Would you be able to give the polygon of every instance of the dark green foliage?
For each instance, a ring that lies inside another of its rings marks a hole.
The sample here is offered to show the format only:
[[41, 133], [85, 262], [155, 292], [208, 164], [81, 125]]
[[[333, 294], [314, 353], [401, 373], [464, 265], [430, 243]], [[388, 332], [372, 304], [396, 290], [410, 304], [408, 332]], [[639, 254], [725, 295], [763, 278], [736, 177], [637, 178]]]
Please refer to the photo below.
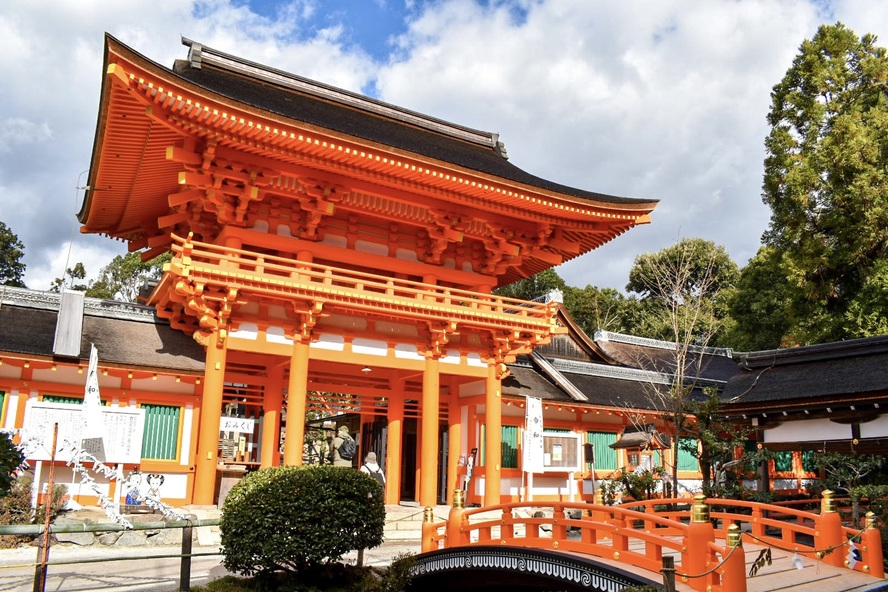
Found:
[[526, 300], [533, 300], [546, 294], [554, 290], [563, 290], [567, 287], [564, 281], [554, 270], [550, 269], [523, 280], [495, 289], [494, 293], [501, 296]]
[[0, 497], [7, 495], [15, 481], [17, 471], [21, 468], [25, 460], [24, 455], [19, 447], [13, 443], [10, 434], [6, 433], [0, 433]]
[[24, 245], [6, 224], [0, 221], [0, 285], [5, 285], [23, 288], [26, 287], [23, 281], [26, 267], [22, 260], [24, 256]]
[[725, 418], [718, 389], [707, 387], [703, 390], [707, 398], [700, 400], [688, 400], [687, 410], [696, 420], [688, 430], [694, 439], [683, 439], [678, 446], [698, 459], [702, 475], [702, 491], [708, 497], [739, 498], [742, 493], [741, 480], [738, 471], [742, 472], [744, 463], [741, 459], [734, 460], [734, 450], [743, 448], [751, 430], [737, 425]]
[[632, 302], [615, 289], [609, 288], [601, 289], [588, 285], [583, 289], [568, 287], [564, 288], [564, 305], [574, 320], [586, 334], [592, 336], [597, 328], [612, 332], [625, 333], [627, 328], [625, 319], [627, 308]]
[[740, 278], [735, 287], [728, 295], [729, 318], [724, 337], [724, 344], [737, 350], [750, 351], [773, 349], [796, 343], [790, 332], [792, 321], [790, 311], [794, 290], [788, 278], [789, 268], [782, 253], [771, 247], [759, 248], [757, 253], [741, 271]]
[[[821, 26], [813, 38], [804, 42], [784, 78], [774, 87], [768, 121], [772, 129], [765, 141], [766, 151], [763, 200], [771, 209], [771, 222], [762, 240], [785, 256], [787, 285], [792, 289], [790, 334], [797, 343], [819, 343], [877, 334], [885, 331], [888, 302], [884, 297], [888, 251], [888, 113], [888, 55], [871, 34], [860, 37], [840, 23]], [[784, 293], [783, 285], [773, 284], [769, 287]], [[782, 293], [768, 299], [782, 301]]]
[[225, 501], [220, 525], [225, 568], [237, 573], [267, 577], [278, 571], [306, 573], [337, 561], [348, 551], [376, 547], [382, 543], [385, 509], [380, 485], [371, 477], [353, 469], [328, 466], [288, 467], [266, 469], [249, 474], [230, 491]]
[[666, 474], [663, 466], [655, 466], [651, 470], [635, 471], [627, 471], [625, 467], [621, 468], [619, 474], [607, 479], [603, 480], [600, 487], [606, 505], [613, 505], [620, 498], [626, 496], [636, 501], [651, 499], [659, 486], [663, 483], [662, 477]]
[[661, 340], [703, 345], [708, 345], [718, 341], [723, 319], [728, 315], [723, 296], [735, 285], [739, 277], [739, 269], [724, 247], [700, 238], [682, 240], [655, 253], [645, 253], [637, 256], [631, 270], [626, 288], [638, 301], [630, 319], [627, 312], [627, 323], [632, 333]]
[[123, 255], [117, 255], [109, 264], [102, 268], [96, 281], [92, 283], [87, 291], [87, 296], [112, 300], [118, 300], [137, 303], [141, 287], [147, 282], [159, 279], [163, 273], [163, 266], [172, 259], [172, 252], [168, 252], [147, 262], [142, 261], [140, 252], [136, 251]]
[[71, 268], [67, 268], [63, 277], [54, 279], [49, 289], [50, 292], [61, 293], [64, 288], [76, 291], [81, 291], [85, 292], [89, 290], [90, 286], [89, 282], [85, 283], [76, 283], [85, 281], [87, 274], [83, 262], [78, 262]]

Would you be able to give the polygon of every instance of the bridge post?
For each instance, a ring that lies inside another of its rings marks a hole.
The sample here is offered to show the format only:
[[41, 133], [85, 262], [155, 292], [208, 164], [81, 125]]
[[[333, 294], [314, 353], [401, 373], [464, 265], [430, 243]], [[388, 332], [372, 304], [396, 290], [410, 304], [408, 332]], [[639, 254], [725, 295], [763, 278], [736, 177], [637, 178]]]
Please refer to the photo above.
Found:
[[881, 532], [876, 524], [877, 518], [873, 512], [867, 512], [866, 517], [866, 528], [862, 534], [861, 539], [863, 550], [863, 557], [865, 561], [864, 571], [867, 571], [870, 575], [880, 578], [885, 578], [883, 547], [882, 549]]
[[822, 493], [821, 510], [815, 521], [815, 530], [814, 545], [817, 550], [817, 557], [826, 564], [840, 567], [844, 567], [844, 555], [842, 547], [844, 539], [840, 514], [836, 511], [836, 501], [833, 497], [834, 491], [827, 490]]
[[708, 563], [711, 556], [708, 544], [715, 541], [714, 529], [710, 520], [709, 507], [706, 503], [706, 495], [698, 494], [692, 507], [692, 514], [685, 543], [682, 549], [682, 571], [685, 575], [682, 579], [690, 585], [692, 589], [703, 592], [707, 590], [713, 580], [708, 576], [700, 576], [709, 569]]
[[726, 539], [726, 550], [728, 554], [723, 565], [722, 582], [722, 590], [725, 592], [747, 592], [747, 585], [745, 555], [742, 545], [742, 539], [740, 527], [735, 523], [728, 527]]
[[446, 530], [447, 535], [446, 542], [446, 547], [450, 548], [463, 545], [468, 544], [467, 535], [462, 529], [465, 521], [465, 501], [464, 492], [461, 488], [454, 491], [453, 502], [449, 515]]
[[424, 510], [422, 528], [422, 532], [421, 551], [424, 553], [436, 550], [438, 549], [438, 543], [436, 539], [437, 529], [434, 524], [434, 511], [432, 507], [426, 506]]
[[600, 522], [605, 522], [609, 517], [605, 509], [605, 501], [603, 491], [599, 487], [595, 492], [593, 499], [593, 508], [591, 512], [591, 516], [592, 520]]

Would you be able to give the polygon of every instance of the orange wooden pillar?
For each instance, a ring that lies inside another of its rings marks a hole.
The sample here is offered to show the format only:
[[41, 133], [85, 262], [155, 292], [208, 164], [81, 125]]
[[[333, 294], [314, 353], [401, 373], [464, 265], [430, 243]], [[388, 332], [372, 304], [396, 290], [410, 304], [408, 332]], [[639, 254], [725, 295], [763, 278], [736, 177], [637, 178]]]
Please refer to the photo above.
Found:
[[263, 428], [261, 446], [260, 468], [266, 468], [280, 465], [279, 438], [282, 405], [283, 369], [283, 364], [275, 364], [268, 369], [263, 398]]
[[461, 409], [458, 404], [458, 400], [455, 396], [449, 406], [448, 419], [448, 456], [447, 479], [447, 504], [453, 504], [453, 493], [459, 487], [458, 483], [459, 457], [461, 449], [462, 432], [461, 413]]
[[841, 518], [837, 510], [837, 506], [833, 491], [827, 490], [822, 493], [820, 516], [815, 519], [815, 529], [814, 544], [815, 548], [820, 550], [816, 555], [824, 563], [838, 567], [844, 567], [845, 554], [847, 550], [844, 546], [845, 538], [843, 534]]
[[866, 517], [866, 526], [864, 531], [861, 536], [861, 540], [863, 547], [863, 557], [865, 562], [864, 571], [875, 577], [884, 579], [885, 575], [881, 534], [878, 524], [876, 515], [872, 512], [867, 512]]
[[500, 504], [501, 487], [502, 418], [500, 366], [498, 363], [489, 363], [488, 368], [488, 373], [486, 381], [486, 396], [485, 400], [486, 416], [486, 438], [484, 506]]
[[723, 592], [747, 592], [747, 582], [745, 556], [742, 545], [742, 538], [740, 527], [735, 524], [731, 524], [728, 528], [726, 539], [727, 556], [724, 560], [723, 573], [721, 582]]
[[711, 587], [709, 582], [711, 578], [703, 575], [708, 571], [710, 554], [709, 543], [714, 541], [714, 529], [710, 519], [709, 507], [704, 494], [697, 494], [692, 509], [692, 514], [683, 548], [681, 562], [682, 570], [686, 576], [681, 579], [696, 591], [704, 592]]
[[386, 480], [385, 504], [398, 504], [400, 500], [400, 491], [404, 413], [403, 380], [396, 381], [402, 387], [389, 400], [387, 415], [388, 424], [385, 473]]
[[431, 354], [427, 354], [423, 376], [423, 384], [421, 416], [421, 440], [419, 498], [420, 506], [435, 506], [437, 502], [437, 475], [440, 383], [439, 368], [440, 363], [438, 358]]
[[208, 339], [205, 370], [198, 439], [197, 456], [195, 464], [195, 478], [193, 503], [197, 505], [213, 505], [215, 501], [216, 468], [219, 439], [227, 348], [224, 342], [220, 343], [218, 333], [213, 332]]
[[307, 390], [309, 353], [309, 344], [297, 340], [294, 344], [290, 362], [290, 371], [288, 387], [286, 435], [284, 450], [284, 465], [302, 465], [303, 455]]

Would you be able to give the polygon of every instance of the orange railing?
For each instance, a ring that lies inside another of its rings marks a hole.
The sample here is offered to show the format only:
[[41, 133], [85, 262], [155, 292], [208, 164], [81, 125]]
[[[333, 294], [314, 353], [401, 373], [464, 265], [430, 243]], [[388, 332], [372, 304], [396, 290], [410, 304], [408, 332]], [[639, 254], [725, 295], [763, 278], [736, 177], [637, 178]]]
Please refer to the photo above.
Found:
[[502, 325], [511, 329], [518, 328], [548, 331], [554, 326], [553, 306], [479, 292], [441, 286], [306, 262], [196, 241], [173, 236], [174, 257], [167, 269], [175, 275], [210, 284], [216, 284], [246, 292], [273, 297], [300, 295], [321, 299], [353, 308], [397, 307], [401, 315], [425, 319], [438, 316], [463, 322]]
[[729, 592], [746, 592], [746, 564], [741, 539], [746, 539], [749, 543], [778, 548], [810, 556], [832, 565], [844, 566], [849, 542], [854, 541], [862, 559], [852, 568], [880, 578], [884, 576], [881, 538], [872, 513], [862, 531], [843, 527], [830, 492], [825, 492], [821, 512], [817, 514], [774, 505], [710, 498], [700, 495], [694, 498], [658, 499], [618, 506], [601, 505], [599, 495], [595, 504], [580, 502], [519, 502], [474, 509], [462, 508], [462, 491], [456, 490], [449, 520], [436, 523], [428, 512], [423, 532], [423, 553], [442, 548], [492, 543], [587, 554], [610, 559], [656, 573], [663, 571], [663, 553], [680, 557], [676, 575], [693, 589]]

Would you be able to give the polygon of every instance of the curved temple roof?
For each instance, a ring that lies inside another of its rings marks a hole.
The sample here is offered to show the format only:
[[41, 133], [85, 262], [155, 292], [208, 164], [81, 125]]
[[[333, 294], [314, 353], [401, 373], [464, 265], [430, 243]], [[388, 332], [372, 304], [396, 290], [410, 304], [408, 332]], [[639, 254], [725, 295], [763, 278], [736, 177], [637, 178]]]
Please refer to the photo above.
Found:
[[[101, 233], [130, 242], [131, 250], [146, 249], [152, 257], [169, 248], [171, 234], [195, 231], [204, 241], [214, 241], [227, 215], [242, 224], [268, 192], [292, 198], [296, 190], [304, 213], [315, 207], [319, 217], [329, 216], [334, 206], [411, 223], [423, 229], [437, 225], [451, 245], [464, 233], [485, 244], [494, 241], [508, 267], [500, 266], [495, 273], [504, 284], [531, 275], [595, 249], [636, 225], [648, 223], [657, 201], [612, 196], [570, 187], [534, 176], [509, 162], [497, 134], [467, 128], [267, 67], [183, 39], [190, 49], [188, 60], [177, 60], [172, 70], [156, 63], [106, 35], [105, 71], [87, 195], [78, 217], [85, 233]], [[336, 193], [335, 199], [313, 195], [307, 205], [302, 187], [316, 183], [320, 191]], [[194, 199], [216, 200], [194, 212]], [[207, 222], [207, 212], [221, 212], [219, 219]]]

